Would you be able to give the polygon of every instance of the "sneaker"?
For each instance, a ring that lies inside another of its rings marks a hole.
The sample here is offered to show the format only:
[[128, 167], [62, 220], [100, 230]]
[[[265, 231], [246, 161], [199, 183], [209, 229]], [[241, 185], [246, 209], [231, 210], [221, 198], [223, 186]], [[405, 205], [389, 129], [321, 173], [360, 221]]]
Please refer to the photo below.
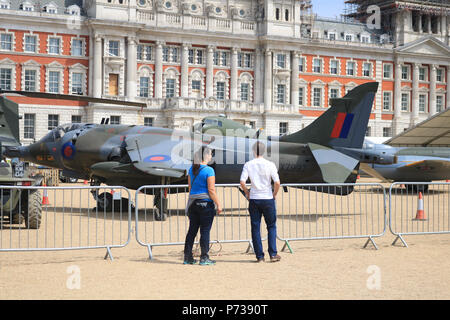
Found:
[[199, 264], [202, 265], [215, 265], [216, 262], [215, 261], [208, 258], [203, 258], [201, 259]]
[[265, 262], [265, 258], [264, 257], [262, 258], [257, 259], [256, 263], [257, 262], [258, 263]]
[[185, 259], [183, 263], [183, 264], [188, 265], [193, 265], [197, 263], [197, 260], [196, 260], [192, 258], [188, 259]]
[[281, 258], [277, 253], [277, 255], [270, 257], [270, 261], [273, 262], [277, 262], [281, 260]]

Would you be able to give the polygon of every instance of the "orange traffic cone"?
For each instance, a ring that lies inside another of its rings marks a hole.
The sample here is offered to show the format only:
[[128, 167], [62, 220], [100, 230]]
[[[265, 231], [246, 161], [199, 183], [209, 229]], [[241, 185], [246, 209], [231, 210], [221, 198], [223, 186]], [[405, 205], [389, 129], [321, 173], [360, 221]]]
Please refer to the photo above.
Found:
[[49, 205], [48, 193], [46, 187], [46, 183], [45, 185], [44, 183], [43, 188], [44, 186], [43, 193], [42, 205]]
[[415, 219], [412, 220], [415, 220], [419, 221], [423, 221], [427, 220], [425, 216], [423, 199], [422, 192], [419, 192], [418, 207]]
[[357, 175], [357, 180], [361, 179], [360, 178], [360, 175]]

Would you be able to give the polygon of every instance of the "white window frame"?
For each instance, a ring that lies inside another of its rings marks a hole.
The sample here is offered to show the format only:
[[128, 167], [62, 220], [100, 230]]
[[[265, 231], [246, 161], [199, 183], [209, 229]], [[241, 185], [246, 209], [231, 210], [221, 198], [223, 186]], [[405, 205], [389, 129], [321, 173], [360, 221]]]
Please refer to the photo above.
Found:
[[6, 58], [0, 61], [0, 68], [5, 69], [10, 69], [11, 71], [11, 79], [10, 86], [11, 90], [16, 90], [16, 63], [8, 58]]
[[[445, 99], [445, 95], [441, 94], [437, 94], [436, 97], [436, 112], [438, 112], [438, 113], [444, 110], [445, 108], [445, 104], [444, 104]], [[441, 100], [441, 104], [440, 108], [438, 108], [438, 100]]]
[[[391, 63], [383, 63], [383, 79], [392, 79], [393, 77], [393, 64]], [[388, 70], [386, 70], [386, 67], [389, 67]], [[388, 76], [386, 76], [386, 73], [388, 73]]]
[[[323, 107], [323, 88], [321, 87], [312, 87], [311, 92], [311, 103], [312, 107], [316, 108], [320, 108]], [[316, 100], [316, 90], [320, 90], [318, 98], [319, 98], [318, 103], [318, 105], [315, 104]]]
[[[216, 84], [216, 95], [215, 95], [217, 100], [225, 100], [226, 94], [226, 82], [222, 81], [217, 81]], [[222, 89], [223, 87], [223, 91]]]
[[22, 64], [22, 75], [21, 73], [22, 79], [22, 90], [25, 91], [25, 71], [28, 70], [35, 70], [36, 72], [36, 89], [35, 91], [39, 92], [40, 90], [40, 73], [41, 65], [36, 62], [32, 60], [30, 60], [23, 63]]
[[[253, 85], [254, 79], [252, 75], [248, 72], [244, 72], [239, 76], [238, 83], [238, 89], [239, 87], [238, 94], [238, 100], [248, 102], [253, 102]], [[248, 99], [244, 100], [242, 97], [242, 84], [247, 84], [248, 86]]]
[[[71, 40], [71, 55], [74, 56], [79, 56], [84, 57], [86, 54], [85, 43], [85, 39], [77, 37], [73, 37]], [[81, 53], [80, 55], [76, 55], [74, 54], [74, 50], [75, 46], [74, 45], [74, 41], [81, 41]]]
[[[121, 55], [121, 40], [111, 39], [107, 41], [107, 52], [109, 57], [120, 57]], [[114, 44], [117, 43], [117, 48], [114, 46], [113, 48], [112, 44]], [[117, 54], [115, 54], [115, 52], [117, 49]]]
[[[277, 84], [276, 91], [276, 95], [275, 100], [276, 98], [276, 104], [286, 104], [287, 98], [286, 100], [287, 92], [287, 88], [286, 84], [280, 84]], [[279, 89], [283, 88], [283, 90], [282, 91]]]
[[[139, 43], [137, 46], [137, 60], [140, 61], [148, 61], [146, 62], [154, 61], [154, 46], [150, 44], [144, 43]], [[143, 51], [139, 52], [139, 48], [143, 49], [141, 50]], [[138, 55], [141, 54], [141, 56]]]
[[179, 97], [180, 88], [180, 84], [179, 77], [180, 79], [180, 74], [177, 69], [173, 68], [175, 67], [169, 67], [171, 68], [167, 68], [163, 74], [163, 97], [168, 98], [167, 93], [167, 84], [168, 84], [167, 80], [173, 80], [174, 86], [174, 93], [173, 98], [178, 97]]
[[[335, 75], [339, 75], [340, 73], [340, 60], [336, 59], [330, 59], [329, 66], [329, 73]], [[336, 68], [336, 73], [333, 73], [332, 70], [332, 62], [336, 62], [337, 63]]]
[[[312, 68], [313, 73], [320, 74], [324, 73], [323, 72], [323, 59], [321, 58], [315, 57], [314, 59], [313, 57]], [[315, 64], [316, 61], [319, 61], [319, 69], [321, 70], [317, 71], [315, 69], [317, 66]]]
[[[15, 51], [15, 34], [12, 32], [1, 32], [0, 35], [0, 51], [7, 52], [11, 52]], [[11, 39], [10, 42], [5, 42], [8, 43], [10, 45], [10, 49], [5, 49], [3, 46], [4, 42], [2, 41], [1, 40], [1, 36], [3, 36], [6, 35], [10, 36]]]
[[[1, 79], [1, 70], [9, 71], [9, 82], [10, 83], [6, 82], [7, 78], [6, 80], [5, 78], [5, 84], [8, 85], [2, 88], [0, 84], [0, 89], [3, 90], [14, 90], [12, 86], [13, 82], [13, 72], [12, 68], [6, 67], [4, 67], [0, 66], [0, 81]], [[0, 83], [1, 85], [1, 80]]]
[[253, 67], [253, 62], [254, 58], [253, 57], [253, 53], [251, 52], [241, 51], [243, 52], [239, 52], [238, 57], [238, 67], [242, 69], [252, 69]]
[[371, 43], [371, 39], [370, 35], [361, 35], [360, 39], [361, 43]]
[[[337, 33], [335, 32], [328, 32], [328, 39], [332, 41], [338, 40], [337, 39]], [[331, 36], [332, 36], [333, 34], [334, 38], [333, 40]]]
[[[47, 39], [47, 53], [53, 55], [61, 55], [63, 46], [63, 39], [61, 36], [49, 35]], [[59, 40], [58, 51], [57, 53], [51, 52], [51, 39], [57, 39]]]
[[82, 90], [81, 95], [86, 95], [87, 93], [87, 78], [88, 68], [85, 66], [79, 63], [76, 64], [69, 67], [69, 94], [74, 94], [73, 91], [73, 74], [75, 73], [82, 74]]
[[[24, 118], [23, 125], [23, 139], [27, 139], [32, 140], [36, 138], [36, 114], [34, 113], [24, 113], [23, 120]], [[26, 133], [30, 133], [25, 129], [30, 128], [31, 128], [31, 136], [26, 136]], [[31, 117], [32, 121], [32, 125], [30, 125], [30, 119], [27, 119], [27, 116], [33, 116]]]
[[[428, 108], [428, 94], [423, 92], [418, 94], [418, 108], [419, 113], [426, 113]], [[423, 110], [421, 110], [421, 97], [424, 97], [423, 106]]]
[[[306, 105], [307, 87], [308, 86], [299, 86], [298, 91], [298, 102], [300, 107], [305, 107]], [[300, 94], [301, 93], [303, 94]]]
[[277, 69], [286, 69], [287, 67], [287, 63], [286, 54], [284, 53], [277, 53], [276, 56], [276, 65]]
[[392, 111], [392, 91], [384, 91], [383, 94], [383, 111]]
[[[115, 125], [120, 125], [122, 119], [120, 115], [110, 115], [110, 124]], [[113, 119], [114, 116], [114, 121]], [[117, 119], [118, 121], [115, 120]]]
[[45, 86], [45, 91], [49, 93], [53, 93], [55, 92], [50, 92], [50, 72], [59, 72], [58, 94], [62, 94], [64, 89], [64, 66], [60, 64], [57, 62], [53, 62], [45, 66], [47, 67], [46, 68]]
[[149, 77], [149, 81], [148, 98], [152, 98], [154, 89], [153, 87], [154, 85], [153, 78], [154, 73], [152, 69], [148, 66], [144, 65], [138, 69], [137, 75], [137, 79], [139, 79], [139, 81], [137, 81], [137, 90], [136, 95], [137, 97], [141, 97], [140, 78], [143, 77]]
[[154, 126], [154, 122], [155, 118], [153, 117], [144, 117], [144, 126], [152, 126], [150, 127]]
[[[26, 52], [31, 53], [35, 53], [39, 52], [39, 36], [31, 33], [27, 34], [24, 34], [23, 39], [23, 51]], [[34, 51], [28, 50], [27, 49], [27, 37], [34, 38], [35, 40], [35, 45], [34, 43], [35, 49]]]
[[5, 0], [1, 0], [0, 3], [0, 9], [10, 9], [10, 1]]
[[304, 73], [307, 71], [307, 61], [306, 57], [301, 57], [303, 56], [299, 57], [299, 72]]
[[217, 87], [217, 83], [222, 82], [226, 83], [225, 84], [225, 88], [224, 89], [225, 91], [224, 96], [224, 100], [228, 100], [230, 92], [229, 91], [229, 82], [230, 76], [224, 71], [220, 71], [216, 73], [214, 77], [214, 97], [216, 97], [216, 99], [221, 100], [217, 98], [218, 96], [217, 92], [218, 88]]
[[[49, 131], [59, 126], [60, 122], [60, 115], [58, 114], [48, 114], [47, 117], [47, 128]], [[56, 126], [54, 123], [56, 120]], [[49, 118], [52, 117], [52, 119]]]
[[[441, 83], [443, 83], [445, 80], [444, 73], [445, 75], [444, 71], [445, 72], [444, 68], [436, 68], [436, 82]], [[439, 81], [439, 72], [440, 74], [440, 78], [441, 78]]]
[[[352, 60], [348, 60], [347, 62], [346, 60], [346, 74], [347, 76], [351, 76], [353, 77], [357, 76], [357, 62]], [[349, 74], [349, 64], [352, 63], [353, 65], [352, 73], [354, 74]]]
[[[372, 77], [373, 69], [373, 64], [370, 62], [363, 62], [362, 71], [362, 76], [368, 78]], [[369, 66], [368, 70], [366, 70], [366, 66]], [[365, 74], [366, 71], [368, 71], [368, 75]]]
[[[344, 40], [347, 42], [353, 42], [354, 40], [354, 34], [350, 34], [346, 33], [344, 36]], [[350, 40], [347, 39], [347, 37], [350, 37]]]
[[[400, 108], [402, 112], [409, 112], [410, 110], [410, 92], [401, 92], [401, 103]], [[406, 107], [404, 103], [405, 102], [403, 98], [403, 97], [406, 96]]]
[[20, 6], [21, 10], [26, 11], [33, 12], [34, 10], [34, 6], [31, 2], [27, 1], [24, 1]]
[[[204, 72], [200, 69], [195, 69], [193, 70], [192, 70], [189, 76], [189, 96], [192, 96], [200, 98], [204, 98], [205, 90], [205, 76]], [[193, 81], [199, 81], [200, 83], [200, 87], [198, 90], [193, 88]]]
[[[411, 78], [411, 66], [409, 65], [402, 65], [401, 68], [401, 80], [405, 81], [409, 81]], [[406, 68], [406, 76], [408, 77], [404, 78], [403, 75], [405, 74], [404, 71]]]
[[[279, 122], [279, 134], [280, 136], [285, 135], [289, 132], [288, 130], [289, 126], [289, 123], [287, 122]], [[285, 132], [282, 132], [283, 131]]]

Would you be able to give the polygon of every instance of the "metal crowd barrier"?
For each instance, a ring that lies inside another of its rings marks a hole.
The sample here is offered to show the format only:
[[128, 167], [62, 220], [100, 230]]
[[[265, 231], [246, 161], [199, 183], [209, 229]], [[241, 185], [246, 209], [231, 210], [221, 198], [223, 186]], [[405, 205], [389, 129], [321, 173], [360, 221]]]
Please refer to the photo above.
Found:
[[[364, 247], [370, 242], [378, 249], [373, 239], [382, 236], [386, 229], [386, 192], [381, 184], [349, 184], [341, 185], [319, 184], [315, 185], [307, 184], [287, 184], [282, 186], [276, 201], [277, 207], [277, 229], [278, 239], [286, 243], [282, 250], [287, 246], [292, 253], [289, 241], [300, 240], [323, 239], [369, 238]], [[174, 245], [183, 245], [189, 224], [185, 209], [188, 198], [187, 185], [167, 186], [143, 186], [136, 192], [136, 240], [141, 245], [147, 247], [150, 259], [152, 259], [152, 247]], [[211, 232], [211, 243], [230, 243], [245, 242], [249, 244], [247, 252], [252, 248], [250, 218], [248, 212], [248, 201], [239, 191], [239, 184], [216, 185], [216, 191], [224, 208], [224, 212], [216, 216]], [[159, 208], [154, 206], [156, 197], [167, 198], [167, 204], [159, 204]], [[160, 210], [166, 210], [167, 216], [161, 220]], [[266, 236], [267, 232], [262, 225], [262, 235]], [[350, 195], [345, 195], [350, 189], [354, 190]], [[319, 190], [336, 194], [322, 193]]]
[[[105, 248], [107, 252], [105, 258], [113, 259], [110, 249], [124, 247], [129, 243], [131, 236], [131, 197], [128, 189], [118, 186], [98, 187], [90, 186], [60, 187], [0, 186], [0, 200], [2, 205], [0, 212], [0, 251], [52, 251]], [[102, 202], [99, 206], [91, 193], [98, 193]]]
[[450, 183], [438, 182], [428, 183], [406, 182], [396, 182], [391, 185], [389, 189], [389, 226], [391, 233], [397, 236], [392, 244], [393, 246], [400, 239], [404, 246], [409, 247], [402, 236], [409, 235], [440, 234], [450, 234]]
[[[137, 190], [135, 200], [136, 208], [135, 221], [136, 240], [141, 245], [147, 247], [150, 260], [153, 256], [152, 247], [175, 245], [184, 245], [185, 239], [189, 226], [189, 220], [185, 210], [188, 199], [188, 185], [156, 185], [152, 186], [143, 186]], [[223, 212], [215, 216], [210, 236], [210, 244], [234, 243], [248, 243], [247, 252], [253, 249], [251, 238], [250, 220], [248, 212], [248, 200], [240, 193], [238, 184], [222, 184], [216, 186], [216, 193], [223, 207]], [[167, 198], [165, 202], [155, 206], [155, 198], [160, 199]], [[164, 216], [160, 215], [161, 210], [166, 212]], [[264, 230], [261, 234], [264, 240], [265, 235]]]
[[288, 248], [292, 252], [289, 242], [296, 240], [318, 240], [364, 238], [368, 239], [364, 246], [365, 249], [370, 241], [377, 250], [378, 248], [373, 238], [384, 236], [386, 229], [386, 193], [384, 188], [381, 184], [371, 183], [359, 183], [355, 184], [286, 184], [282, 186], [289, 192], [282, 192], [277, 201], [277, 229], [278, 239], [286, 243], [282, 249]]

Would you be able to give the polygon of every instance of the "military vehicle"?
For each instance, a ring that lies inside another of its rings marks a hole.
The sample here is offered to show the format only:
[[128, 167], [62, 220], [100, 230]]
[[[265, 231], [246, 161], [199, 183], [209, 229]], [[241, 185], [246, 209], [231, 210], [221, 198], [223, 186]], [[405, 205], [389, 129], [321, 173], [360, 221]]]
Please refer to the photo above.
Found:
[[42, 180], [42, 176], [31, 176], [28, 168], [28, 164], [21, 162], [16, 162], [10, 163], [3, 161], [0, 164], [0, 205], [1, 219], [8, 216], [10, 224], [21, 224], [24, 222], [27, 229], [36, 229], [40, 228], [42, 207], [42, 197], [40, 191], [36, 189], [23, 189], [7, 188], [10, 186], [39, 186]]
[[[214, 150], [214, 157], [210, 165], [216, 170], [216, 183], [238, 183], [244, 162], [253, 158], [252, 146], [258, 140], [266, 144], [267, 150], [266, 156], [277, 164], [281, 181], [285, 183], [352, 183], [356, 181], [359, 161], [338, 151], [337, 148], [361, 148], [378, 85], [376, 81], [357, 86], [344, 97], [331, 99], [331, 107], [311, 124], [298, 132], [280, 137], [246, 136], [224, 136], [221, 131], [209, 130], [200, 134], [182, 130], [132, 125], [87, 124], [71, 124], [59, 126], [51, 131], [39, 141], [28, 146], [10, 146], [4, 148], [3, 152], [6, 157], [18, 157], [25, 160], [47, 166], [63, 169], [64, 176], [91, 181], [91, 185], [120, 185], [133, 190], [145, 185], [187, 184], [187, 171], [192, 165], [194, 153], [203, 145], [207, 145]], [[9, 117], [17, 123], [17, 117], [10, 106], [16, 104], [2, 96], [0, 103], [0, 136], [14, 140], [15, 133], [5, 119]], [[35, 97], [64, 99], [65, 95], [55, 95], [44, 93], [16, 91], [4, 91], [3, 93], [13, 93]], [[325, 188], [319, 191], [346, 195], [354, 190], [350, 187], [342, 188], [337, 186]], [[97, 205], [101, 207], [109, 194], [96, 195]], [[111, 100], [117, 104], [132, 104], [123, 101]], [[84, 97], [80, 97], [95, 102], [100, 99]], [[161, 199], [157, 199], [157, 206], [160, 207]], [[109, 103], [106, 99], [101, 99], [103, 103]], [[79, 97], [68, 96], [73, 100]]]

